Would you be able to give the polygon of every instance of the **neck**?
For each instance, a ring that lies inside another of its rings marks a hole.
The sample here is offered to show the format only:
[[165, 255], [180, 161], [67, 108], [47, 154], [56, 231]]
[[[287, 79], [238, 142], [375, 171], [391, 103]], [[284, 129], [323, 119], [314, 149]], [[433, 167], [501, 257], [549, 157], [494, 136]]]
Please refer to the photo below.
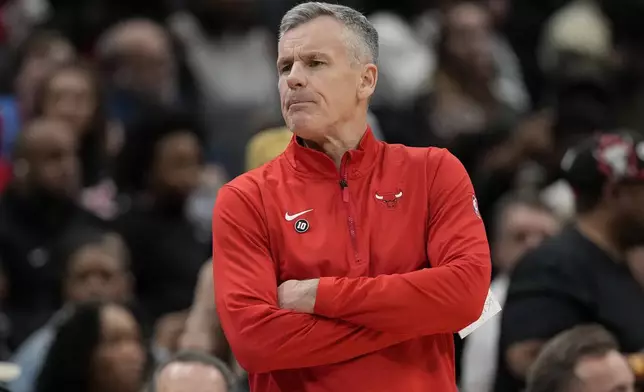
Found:
[[325, 136], [322, 140], [316, 141], [303, 139], [306, 146], [324, 153], [332, 159], [339, 169], [341, 161], [344, 154], [348, 151], [357, 148], [367, 128], [366, 115], [352, 121], [338, 126], [334, 126]]
[[579, 231], [596, 245], [617, 259], [621, 259], [623, 255], [619, 247], [613, 239], [611, 232], [610, 224], [611, 218], [608, 213], [602, 210], [598, 210], [580, 215], [577, 219], [576, 224]]

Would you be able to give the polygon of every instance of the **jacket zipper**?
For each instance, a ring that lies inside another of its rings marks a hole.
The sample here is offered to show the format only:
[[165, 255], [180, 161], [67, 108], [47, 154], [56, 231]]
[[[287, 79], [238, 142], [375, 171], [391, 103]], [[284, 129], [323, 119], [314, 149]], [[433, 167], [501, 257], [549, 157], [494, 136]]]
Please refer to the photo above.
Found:
[[349, 159], [348, 153], [343, 156], [340, 167], [340, 186], [342, 194], [342, 199], [347, 211], [347, 216], [348, 228], [352, 246], [354, 253], [354, 257], [356, 262], [360, 261], [357, 243], [357, 237], [355, 221], [352, 208], [348, 186], [348, 182], [347, 167]]

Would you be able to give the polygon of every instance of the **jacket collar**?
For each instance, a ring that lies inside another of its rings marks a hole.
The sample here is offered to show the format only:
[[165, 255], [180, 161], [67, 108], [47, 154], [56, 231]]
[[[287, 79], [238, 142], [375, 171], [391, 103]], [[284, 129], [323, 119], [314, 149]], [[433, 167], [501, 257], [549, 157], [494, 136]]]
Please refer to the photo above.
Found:
[[[290, 165], [295, 171], [308, 177], [339, 179], [340, 173], [332, 159], [322, 152], [304, 146], [296, 135], [293, 135], [290, 142], [285, 151], [285, 155]], [[368, 126], [357, 148], [346, 152], [343, 158], [346, 172], [348, 179], [357, 178], [367, 173], [372, 168], [376, 161], [376, 157], [379, 153], [382, 147], [382, 143], [375, 138], [370, 128]]]

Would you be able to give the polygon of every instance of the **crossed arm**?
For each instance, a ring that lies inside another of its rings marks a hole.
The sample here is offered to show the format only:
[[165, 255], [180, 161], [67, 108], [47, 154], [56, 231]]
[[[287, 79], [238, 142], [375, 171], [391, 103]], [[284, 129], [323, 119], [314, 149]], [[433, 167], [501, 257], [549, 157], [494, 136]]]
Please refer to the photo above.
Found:
[[270, 257], [266, 229], [255, 222], [262, 222], [261, 215], [248, 195], [229, 185], [220, 191], [213, 217], [213, 258], [216, 301], [221, 323], [238, 360], [250, 372], [266, 372], [274, 370], [309, 367], [341, 362], [382, 349], [419, 336], [458, 331], [477, 319], [483, 307], [489, 285], [490, 275], [489, 251], [482, 222], [473, 209], [473, 191], [468, 177], [459, 161], [445, 152], [432, 185], [432, 198], [429, 202], [431, 219], [429, 233], [428, 253], [434, 267], [404, 274], [354, 278], [326, 278], [300, 282], [287, 282], [277, 289], [274, 265]]
[[342, 320], [378, 331], [393, 333], [412, 333], [418, 336], [459, 331], [478, 319], [483, 308], [490, 282], [491, 267], [488, 244], [483, 223], [474, 207], [473, 190], [468, 176], [459, 161], [450, 154], [445, 154], [437, 171], [438, 175], [432, 185], [432, 197], [430, 208], [429, 239], [426, 251], [434, 267], [402, 274], [352, 278], [328, 277], [298, 282], [285, 282], [279, 289], [282, 308], [311, 313], [329, 318]]

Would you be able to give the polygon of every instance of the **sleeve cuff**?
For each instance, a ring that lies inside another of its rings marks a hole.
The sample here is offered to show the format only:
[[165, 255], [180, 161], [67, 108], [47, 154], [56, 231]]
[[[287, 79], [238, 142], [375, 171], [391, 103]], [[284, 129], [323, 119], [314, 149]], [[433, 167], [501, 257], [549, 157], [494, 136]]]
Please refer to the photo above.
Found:
[[334, 307], [334, 296], [333, 289], [335, 278], [331, 277], [324, 277], [319, 279], [316, 295], [316, 298], [314, 308], [314, 313], [317, 315], [329, 318], [334, 318], [336, 311]]

